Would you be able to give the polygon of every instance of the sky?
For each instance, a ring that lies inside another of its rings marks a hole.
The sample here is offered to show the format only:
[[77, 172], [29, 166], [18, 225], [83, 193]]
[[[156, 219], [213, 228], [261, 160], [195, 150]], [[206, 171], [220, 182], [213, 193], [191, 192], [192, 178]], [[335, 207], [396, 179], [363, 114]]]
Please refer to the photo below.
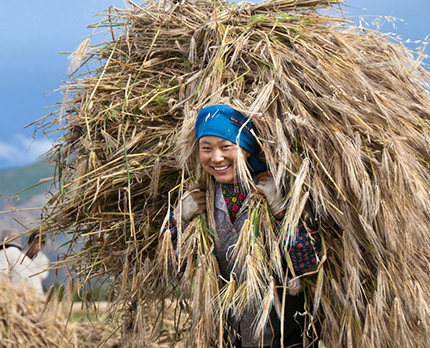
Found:
[[[0, 51], [0, 119], [0, 170], [9, 167], [19, 167], [35, 161], [37, 157], [48, 150], [56, 137], [48, 139], [38, 133], [33, 140], [35, 127], [23, 127], [55, 110], [52, 106], [62, 100], [62, 95], [58, 90], [64, 80], [69, 80], [68, 75], [69, 55], [59, 52], [73, 52], [82, 41], [94, 31], [86, 26], [99, 22], [103, 17], [93, 15], [106, 14], [105, 10], [111, 5], [121, 8], [127, 8], [123, 0], [27, 0], [7, 1], [3, 0], [0, 5]], [[104, 34], [98, 34], [91, 39], [92, 43], [104, 41]]]
[[[7, 1], [3, 0], [0, 6], [0, 51], [0, 116], [1, 120], [0, 135], [0, 169], [23, 166], [32, 162], [51, 147], [56, 135], [48, 139], [39, 132], [33, 139], [34, 125], [24, 129], [24, 126], [44, 116], [54, 110], [53, 106], [62, 99], [62, 95], [58, 89], [68, 77], [68, 55], [59, 52], [73, 52], [80, 43], [94, 31], [86, 26], [100, 21], [102, 17], [93, 15], [101, 14], [112, 5], [122, 9], [128, 6], [123, 0], [27, 0]], [[394, 29], [392, 22], [382, 17], [378, 20], [382, 25], [380, 30], [384, 32], [394, 32], [401, 35], [402, 39], [411, 41], [410, 48], [418, 47], [422, 44], [412, 42], [423, 40], [430, 34], [430, 22], [427, 17], [430, 12], [430, 0], [346, 0], [345, 16], [359, 15], [370, 24], [378, 16], [392, 16], [398, 19]], [[97, 34], [90, 39], [92, 43], [105, 41], [103, 34]], [[142, 0], [134, 0], [140, 4]]]

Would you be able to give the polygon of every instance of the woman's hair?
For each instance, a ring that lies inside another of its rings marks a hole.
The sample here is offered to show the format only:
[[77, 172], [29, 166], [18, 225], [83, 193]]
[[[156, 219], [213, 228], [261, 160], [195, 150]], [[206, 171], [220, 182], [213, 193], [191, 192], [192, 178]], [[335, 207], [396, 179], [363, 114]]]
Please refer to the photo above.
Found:
[[[32, 233], [28, 236], [27, 243], [30, 246], [36, 239], [37, 238], [39, 233], [38, 232], [34, 232]], [[45, 238], [42, 237], [41, 240], [42, 245], [44, 245], [46, 243]]]

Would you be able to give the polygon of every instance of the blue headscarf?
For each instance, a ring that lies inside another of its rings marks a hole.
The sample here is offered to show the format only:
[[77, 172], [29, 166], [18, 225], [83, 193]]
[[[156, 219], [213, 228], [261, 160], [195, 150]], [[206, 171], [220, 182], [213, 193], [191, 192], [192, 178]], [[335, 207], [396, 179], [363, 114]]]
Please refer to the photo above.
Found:
[[[267, 170], [266, 163], [257, 159], [256, 155], [259, 149], [259, 146], [254, 136], [250, 131], [254, 129], [252, 123], [246, 116], [227, 105], [211, 105], [202, 108], [198, 114], [195, 125], [197, 140], [204, 136], [216, 136], [228, 140], [244, 149], [251, 155], [248, 161], [251, 170], [251, 174], [254, 175]], [[239, 131], [240, 135], [238, 140]], [[237, 142], [239, 139], [239, 145]]]

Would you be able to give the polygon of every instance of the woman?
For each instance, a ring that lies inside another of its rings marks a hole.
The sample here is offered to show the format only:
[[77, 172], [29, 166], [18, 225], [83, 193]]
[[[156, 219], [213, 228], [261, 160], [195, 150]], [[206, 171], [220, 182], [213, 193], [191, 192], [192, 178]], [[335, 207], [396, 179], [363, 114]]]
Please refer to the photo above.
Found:
[[[235, 246], [244, 223], [248, 217], [248, 208], [247, 199], [250, 195], [249, 185], [243, 185], [240, 181], [238, 158], [243, 158], [254, 181], [254, 187], [264, 194], [274, 218], [280, 226], [285, 213], [286, 199], [280, 190], [277, 190], [273, 179], [267, 171], [266, 164], [256, 158], [259, 147], [254, 135], [253, 124], [246, 116], [227, 105], [212, 105], [204, 107], [199, 113], [195, 125], [200, 161], [203, 169], [213, 177], [215, 185], [214, 217], [216, 228], [214, 242], [214, 249], [221, 275], [221, 279], [228, 280], [231, 274], [241, 272], [233, 267], [234, 262], [231, 258], [231, 249]], [[253, 324], [256, 314], [254, 310], [247, 310], [237, 322], [233, 324], [238, 335], [233, 339], [235, 347], [280, 347], [281, 328], [275, 309], [272, 311], [262, 337], [255, 338], [253, 334]], [[286, 347], [291, 345], [298, 346], [303, 343], [303, 323], [295, 313], [304, 311], [304, 299], [299, 278], [289, 283], [289, 293], [286, 298], [284, 310], [284, 343]], [[301, 272], [316, 265], [319, 242], [318, 234], [301, 221], [296, 230], [296, 241], [289, 243], [289, 252], [295, 271]], [[206, 197], [204, 184], [197, 184], [184, 194], [181, 207], [175, 209], [166, 229], [175, 231], [176, 221], [180, 220], [185, 227], [192, 219], [206, 210]], [[173, 233], [174, 247], [176, 242], [175, 234]], [[232, 341], [230, 336], [225, 341]]]

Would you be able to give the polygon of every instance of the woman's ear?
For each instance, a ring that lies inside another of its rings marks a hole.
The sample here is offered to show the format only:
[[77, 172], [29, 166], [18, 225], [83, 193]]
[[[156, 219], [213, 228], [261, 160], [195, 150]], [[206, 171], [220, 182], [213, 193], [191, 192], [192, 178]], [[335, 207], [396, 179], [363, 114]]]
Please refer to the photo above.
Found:
[[250, 157], [251, 156], [250, 153], [245, 150], [241, 148], [243, 154], [246, 160], [248, 160]]

